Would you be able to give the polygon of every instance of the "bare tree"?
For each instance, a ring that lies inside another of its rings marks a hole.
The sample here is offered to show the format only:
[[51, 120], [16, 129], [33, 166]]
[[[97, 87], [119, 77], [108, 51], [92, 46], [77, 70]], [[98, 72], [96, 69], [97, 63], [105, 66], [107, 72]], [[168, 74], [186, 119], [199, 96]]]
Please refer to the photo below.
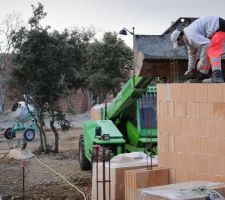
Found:
[[0, 18], [0, 113], [4, 113], [4, 105], [6, 89], [5, 86], [5, 80], [8, 75], [10, 72], [12, 65], [12, 53], [11, 55], [12, 49], [12, 32], [18, 31], [21, 27], [23, 23], [21, 16], [19, 13], [14, 13], [6, 15], [2, 18]]
[[0, 18], [0, 52], [1, 56], [0, 61], [0, 68], [1, 70], [5, 69], [6, 65], [6, 59], [8, 55], [12, 52], [12, 32], [14, 32], [18, 31], [21, 27], [23, 23], [21, 16], [19, 13], [13, 13], [5, 16], [3, 17], [5, 18]]

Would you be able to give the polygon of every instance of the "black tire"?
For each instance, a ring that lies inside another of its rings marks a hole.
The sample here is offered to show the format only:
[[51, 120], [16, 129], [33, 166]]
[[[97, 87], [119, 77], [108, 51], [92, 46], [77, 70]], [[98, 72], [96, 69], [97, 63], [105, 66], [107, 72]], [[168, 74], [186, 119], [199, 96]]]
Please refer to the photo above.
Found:
[[81, 135], [79, 141], [79, 158], [80, 168], [85, 171], [90, 170], [91, 168], [91, 162], [86, 158], [85, 154], [84, 139], [83, 135]]
[[35, 137], [35, 131], [32, 129], [26, 129], [23, 134], [25, 140], [28, 141], [32, 141]]
[[7, 128], [4, 133], [4, 137], [9, 140], [15, 138], [16, 136], [15, 131], [14, 133], [12, 128]]

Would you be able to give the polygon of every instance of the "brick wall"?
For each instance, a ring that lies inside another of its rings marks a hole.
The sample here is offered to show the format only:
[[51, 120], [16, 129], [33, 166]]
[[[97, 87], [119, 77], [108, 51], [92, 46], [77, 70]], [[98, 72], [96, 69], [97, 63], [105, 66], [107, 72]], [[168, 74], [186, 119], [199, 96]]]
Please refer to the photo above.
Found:
[[[68, 99], [62, 98], [58, 100], [57, 105], [59, 108], [61, 110], [65, 112], [71, 111], [77, 114], [83, 113], [89, 110], [90, 109], [88, 91], [77, 90], [71, 97], [72, 98]], [[12, 106], [19, 100], [20, 100], [21, 95], [16, 93], [15, 91], [6, 89], [6, 96], [5, 100], [4, 109], [5, 111], [10, 110], [11, 110]]]
[[89, 91], [85, 90], [78, 89], [78, 90], [74, 92], [74, 93], [69, 99], [61, 98], [58, 102], [58, 104], [59, 108], [65, 112], [69, 111], [73, 111], [76, 114], [82, 113], [88, 111], [90, 108], [89, 97], [88, 92]]
[[158, 146], [159, 164], [160, 167], [166, 167], [170, 168], [170, 183], [194, 180], [201, 180], [219, 182], [225, 182], [225, 84], [157, 84], [157, 98], [158, 134], [159, 142]]

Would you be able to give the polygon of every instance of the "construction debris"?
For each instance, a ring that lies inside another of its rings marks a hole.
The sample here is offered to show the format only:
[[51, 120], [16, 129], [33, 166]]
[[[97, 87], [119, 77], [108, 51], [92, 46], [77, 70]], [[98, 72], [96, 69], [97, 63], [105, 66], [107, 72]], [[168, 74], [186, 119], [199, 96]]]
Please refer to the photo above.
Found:
[[14, 149], [10, 150], [10, 151], [7, 156], [8, 158], [12, 158], [18, 160], [22, 160], [29, 159], [34, 157], [34, 154], [28, 149]]

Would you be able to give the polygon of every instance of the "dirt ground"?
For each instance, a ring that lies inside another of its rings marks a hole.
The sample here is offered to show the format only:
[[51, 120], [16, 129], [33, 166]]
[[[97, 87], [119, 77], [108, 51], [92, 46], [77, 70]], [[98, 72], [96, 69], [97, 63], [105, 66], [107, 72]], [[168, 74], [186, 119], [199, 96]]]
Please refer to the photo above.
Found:
[[[66, 132], [60, 132], [59, 149], [60, 153], [56, 154], [51, 153], [47, 155], [36, 153], [39, 145], [39, 140], [38, 136], [33, 142], [28, 143], [28, 148], [43, 162], [61, 174], [69, 181], [76, 186], [83, 192], [85, 193], [87, 199], [90, 199], [91, 189], [91, 171], [81, 171], [80, 168], [78, 158], [78, 147], [79, 137], [81, 133], [81, 129], [77, 128], [73, 128]], [[84, 198], [77, 190], [66, 183], [58, 176], [42, 165], [34, 158], [25, 161], [25, 199], [30, 200], [32, 199], [37, 200], [79, 200]], [[5, 158], [1, 159], [9, 149], [7, 141], [4, 139], [0, 139], [0, 194], [3, 200], [23, 199], [23, 179], [22, 166], [23, 162]], [[49, 144], [53, 146], [53, 135], [51, 132], [47, 132], [49, 140]]]

